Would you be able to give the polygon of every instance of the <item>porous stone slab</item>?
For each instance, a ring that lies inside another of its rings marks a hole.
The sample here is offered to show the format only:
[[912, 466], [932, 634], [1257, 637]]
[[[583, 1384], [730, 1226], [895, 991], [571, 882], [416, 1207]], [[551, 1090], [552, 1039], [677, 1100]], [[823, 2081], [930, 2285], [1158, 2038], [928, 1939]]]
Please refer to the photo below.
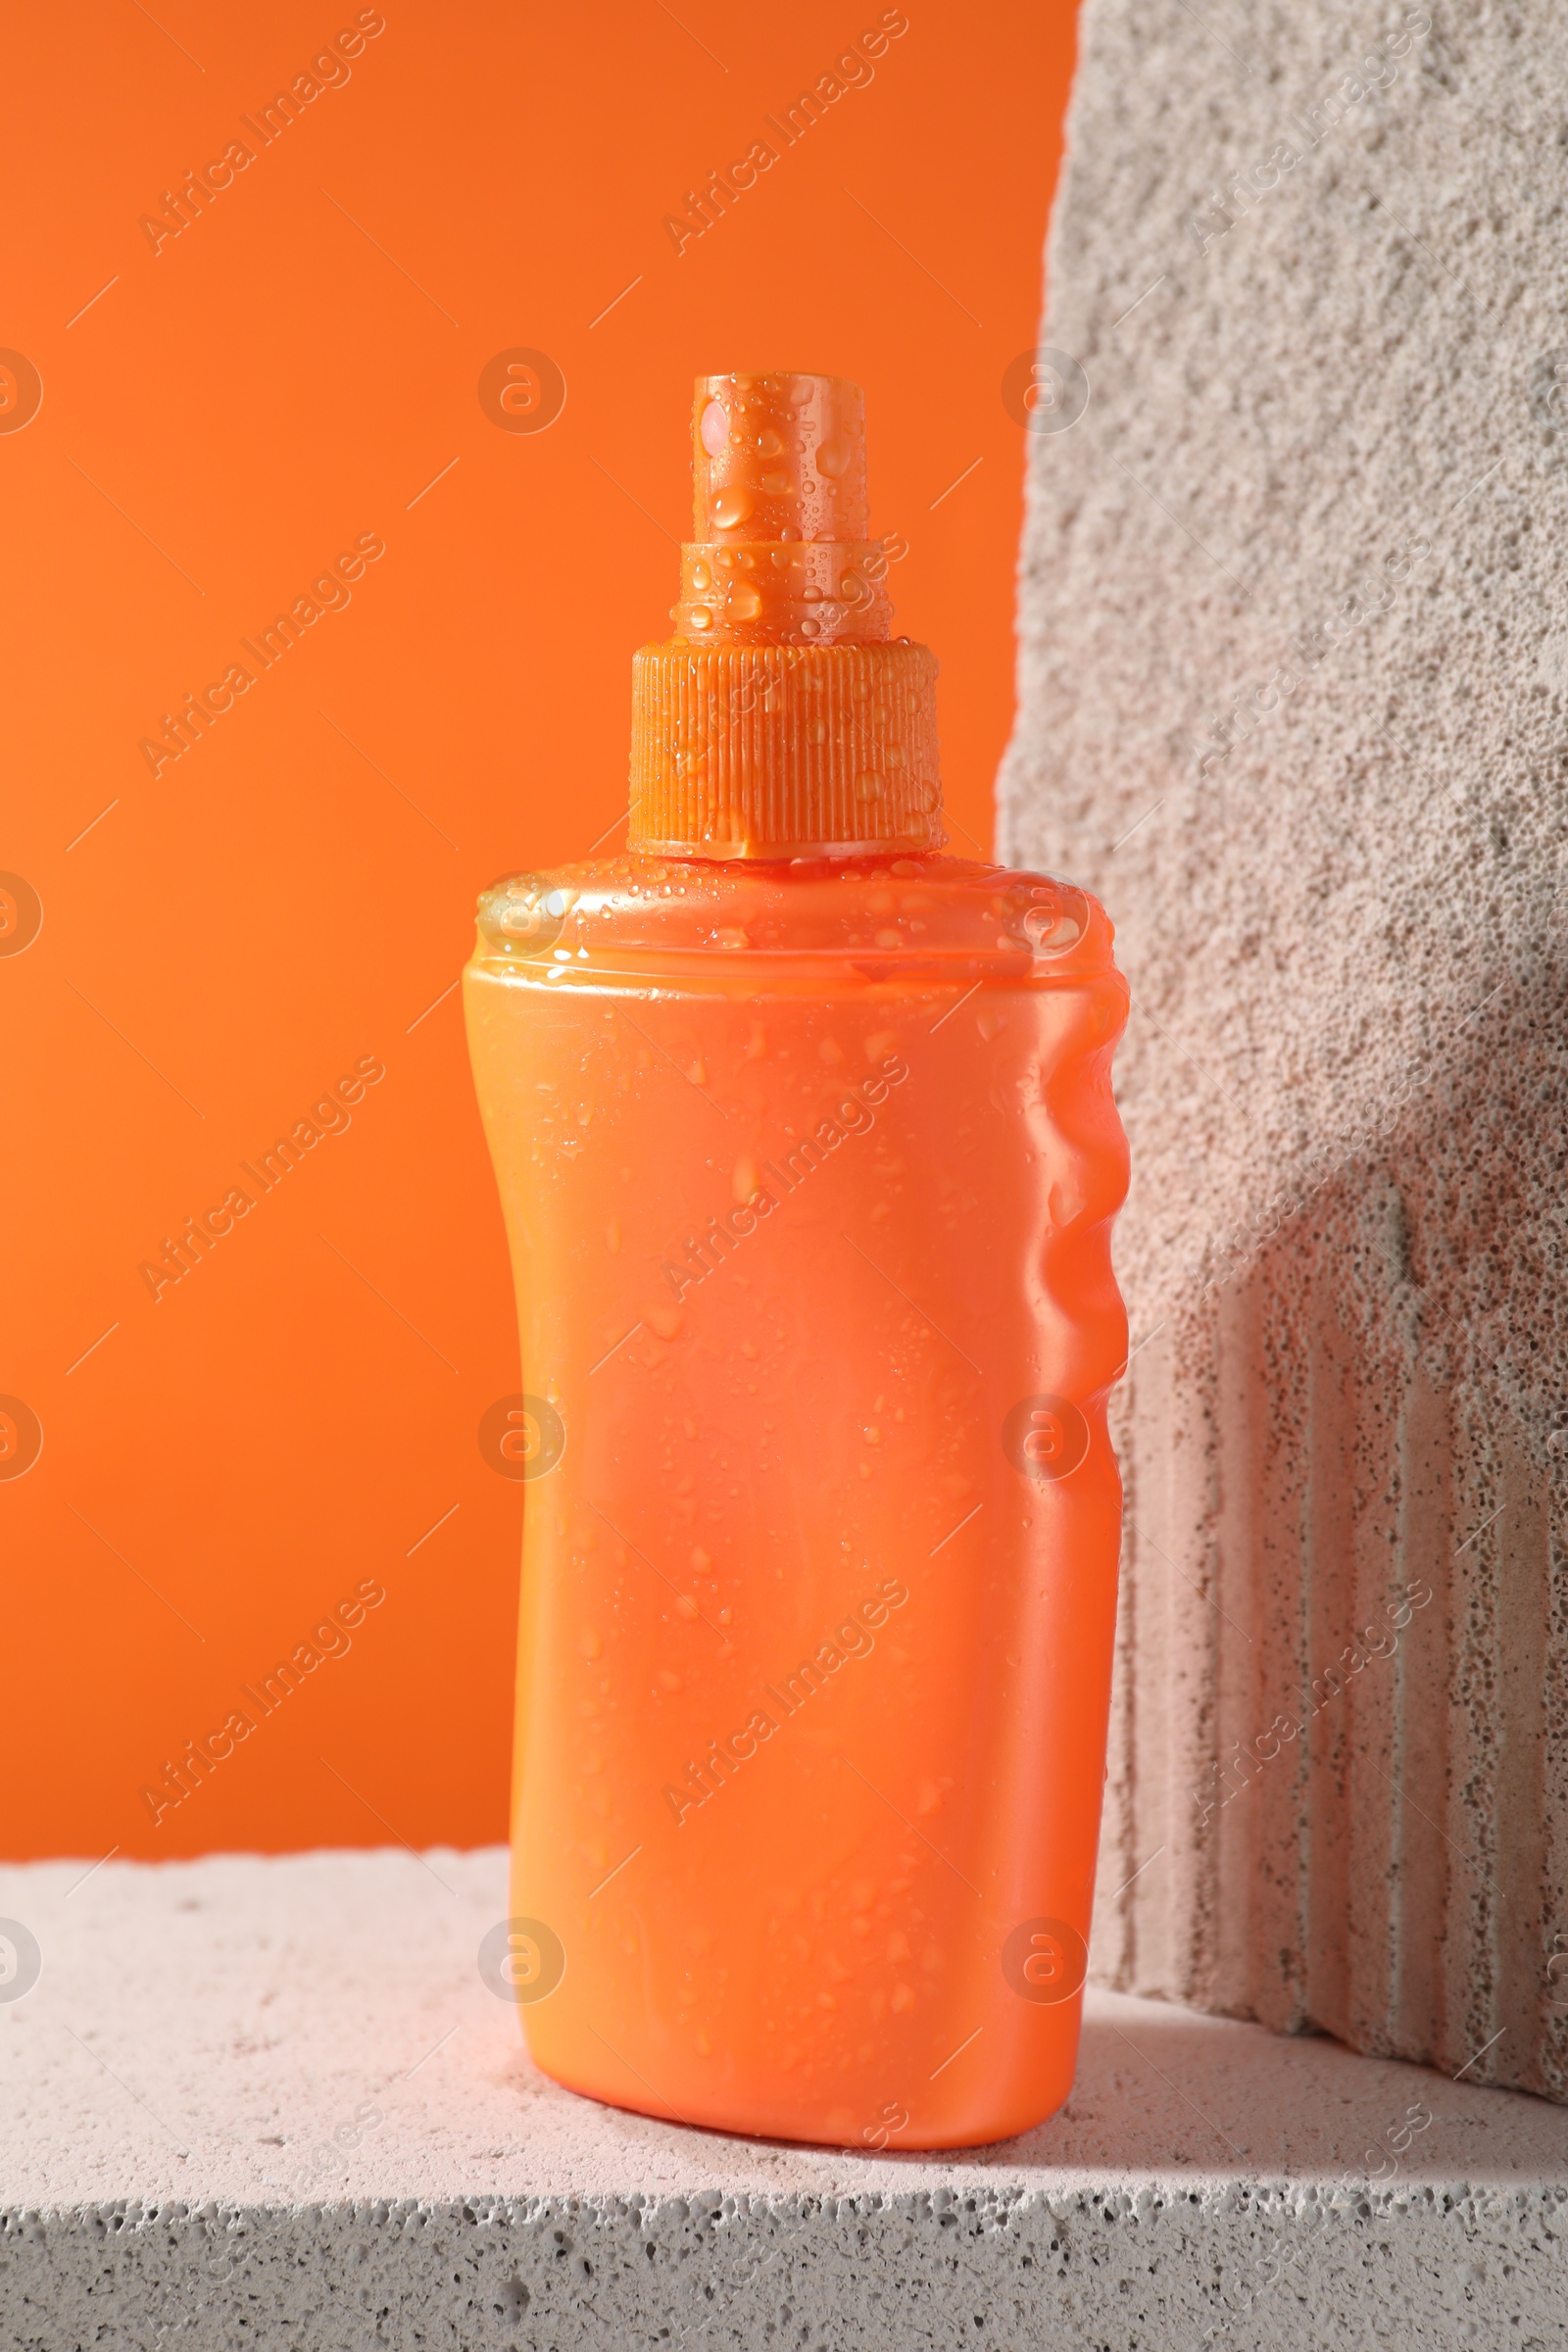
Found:
[[37, 1864], [0, 1869], [0, 1912], [35, 1940], [42, 1971], [24, 1995], [0, 1999], [0, 2342], [11, 2352], [298, 2345], [310, 2352], [473, 2346], [550, 2352], [633, 2345], [894, 2352], [905, 2347], [1239, 2347], [1556, 2345], [1568, 2301], [1568, 2114], [1542, 2101], [1115, 1992], [1091, 1993], [1077, 2086], [1057, 2119], [1009, 2144], [940, 2157], [760, 2143], [652, 2121], [572, 2097], [530, 2068], [512, 2009], [481, 1982], [477, 1947], [507, 1906], [504, 1854], [390, 1851], [140, 1865]]
[[1561, 556], [1568, 512], [1568, 40], [1554, 0], [1089, 0], [1050, 255], [1044, 395], [1034, 408], [1020, 621], [1020, 713], [1000, 795], [1004, 854], [1084, 882], [1111, 910], [1134, 1005], [1117, 1077], [1134, 1176], [1115, 1250], [1133, 1346], [1117, 1427], [1129, 1503], [1096, 1968], [1105, 1982], [1455, 2069], [1482, 2044], [1481, 2079], [1568, 2096], [1568, 1228], [1564, 1214], [1568, 668]]

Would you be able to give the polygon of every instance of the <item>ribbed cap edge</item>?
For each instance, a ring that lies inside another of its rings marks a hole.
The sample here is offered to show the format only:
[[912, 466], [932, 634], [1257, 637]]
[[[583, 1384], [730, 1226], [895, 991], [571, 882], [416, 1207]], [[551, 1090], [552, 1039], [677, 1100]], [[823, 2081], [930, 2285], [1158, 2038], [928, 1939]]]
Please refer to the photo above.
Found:
[[907, 641], [813, 646], [703, 646], [680, 640], [641, 648], [634, 657], [629, 848], [642, 853], [731, 858], [809, 854], [811, 849], [874, 846], [927, 851], [943, 844], [935, 697], [937, 663], [928, 647]]

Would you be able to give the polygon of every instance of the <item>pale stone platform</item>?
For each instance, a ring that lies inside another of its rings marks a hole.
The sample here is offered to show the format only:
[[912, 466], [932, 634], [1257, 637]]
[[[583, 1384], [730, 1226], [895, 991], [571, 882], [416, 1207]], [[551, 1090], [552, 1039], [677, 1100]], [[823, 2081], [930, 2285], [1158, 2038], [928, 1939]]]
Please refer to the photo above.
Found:
[[437, 1850], [220, 1858], [161, 1867], [53, 1863], [0, 1869], [0, 1912], [36, 1938], [42, 1973], [23, 1998], [0, 1982], [0, 2344], [12, 2352], [75, 2352], [75, 2347], [515, 2347], [524, 2352], [647, 2345], [846, 2352], [858, 2347], [1243, 2347], [1556, 2345], [1568, 2314], [1568, 2113], [1537, 2099], [1128, 1996], [1092, 1992], [1077, 2087], [1064, 2113], [1022, 2140], [958, 2156], [848, 2155], [670, 2128], [575, 2098], [539, 2077], [523, 2057], [514, 2013], [480, 1982], [476, 1949], [505, 1909], [504, 1855]]

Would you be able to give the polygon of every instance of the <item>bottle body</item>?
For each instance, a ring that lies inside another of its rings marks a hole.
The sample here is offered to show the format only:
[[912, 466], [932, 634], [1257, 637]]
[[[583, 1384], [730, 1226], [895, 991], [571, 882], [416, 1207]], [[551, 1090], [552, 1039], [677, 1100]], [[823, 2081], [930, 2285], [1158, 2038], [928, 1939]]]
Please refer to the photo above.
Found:
[[472, 1056], [514, 1254], [528, 1431], [512, 1885], [524, 2030], [536, 2062], [567, 2085], [612, 2103], [720, 2129], [862, 2147], [968, 2145], [1028, 2129], [1067, 2096], [1075, 2055], [1108, 1713], [1120, 1495], [1103, 1404], [1127, 1352], [1108, 1242], [1127, 1168], [1108, 1074], [1126, 1004], [1102, 910], [1062, 884], [933, 856], [780, 865], [630, 858], [514, 880], [489, 895], [465, 987]]

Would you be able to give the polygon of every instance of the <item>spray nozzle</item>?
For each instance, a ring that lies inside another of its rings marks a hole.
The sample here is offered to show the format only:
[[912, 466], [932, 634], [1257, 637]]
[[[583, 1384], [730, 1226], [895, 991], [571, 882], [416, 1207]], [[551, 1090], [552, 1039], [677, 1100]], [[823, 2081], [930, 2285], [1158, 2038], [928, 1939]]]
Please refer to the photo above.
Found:
[[886, 566], [880, 543], [869, 539], [863, 394], [858, 385], [833, 376], [780, 371], [698, 378], [693, 409], [694, 540], [682, 548], [681, 601], [672, 612], [678, 635], [710, 643], [866, 643], [887, 639], [891, 612], [882, 584]]
[[885, 553], [868, 532], [864, 408], [860, 387], [838, 377], [782, 370], [698, 378], [692, 415], [696, 539], [682, 547], [681, 594], [672, 640], [640, 649], [634, 663], [629, 849], [668, 857], [788, 858], [870, 851], [902, 856], [942, 845], [933, 658], [926, 646], [891, 639]]

